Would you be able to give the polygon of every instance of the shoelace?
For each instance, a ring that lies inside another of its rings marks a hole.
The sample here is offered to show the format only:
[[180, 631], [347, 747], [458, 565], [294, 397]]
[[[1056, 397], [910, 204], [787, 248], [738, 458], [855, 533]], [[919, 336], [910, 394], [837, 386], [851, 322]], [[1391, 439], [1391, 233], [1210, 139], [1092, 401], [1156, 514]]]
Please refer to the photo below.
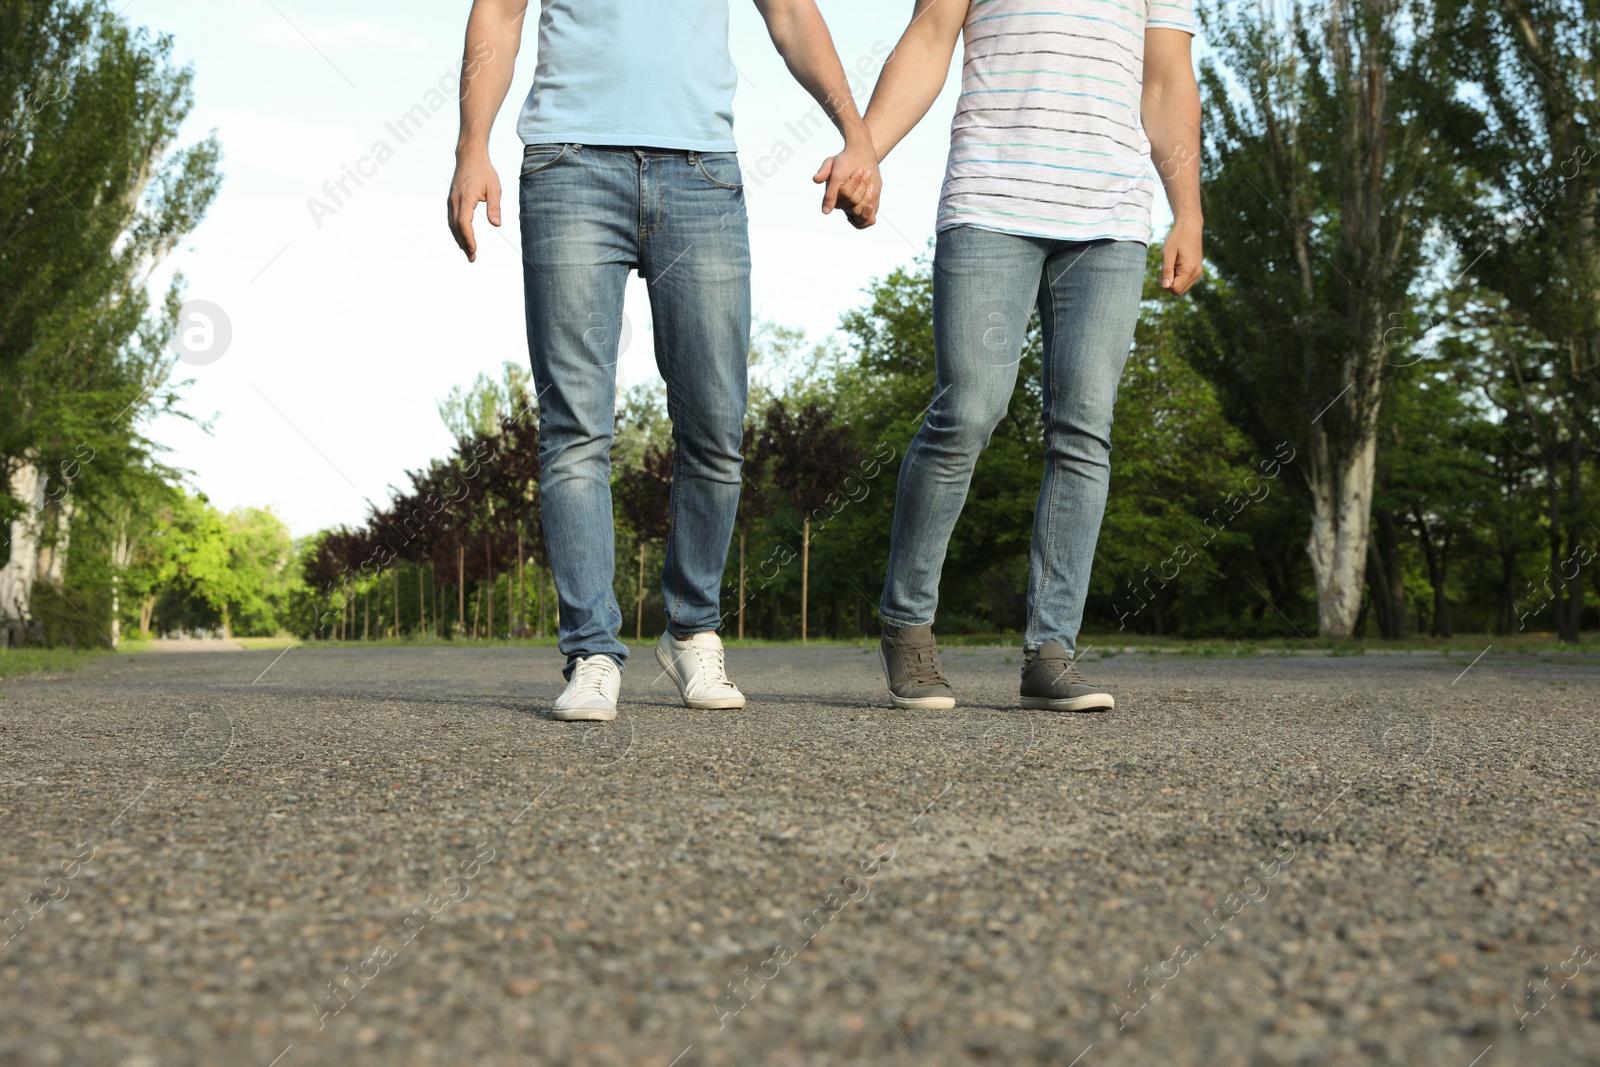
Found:
[[598, 656], [582, 660], [577, 667], [573, 679], [573, 690], [575, 694], [603, 694], [610, 675], [611, 665], [608, 657]]
[[948, 682], [943, 674], [936, 647], [917, 647], [903, 650], [902, 659], [912, 683], [919, 686], [934, 684], [948, 686]]
[[706, 646], [695, 644], [692, 647], [700, 666], [700, 676], [707, 688], [731, 687], [732, 683], [726, 676], [725, 667], [725, 652], [721, 646]]
[[1069, 684], [1090, 684], [1079, 671], [1075, 659], [1058, 659], [1053, 657], [1048, 659], [1038, 659], [1034, 661], [1052, 672], [1051, 677], [1052, 684], [1066, 679]]

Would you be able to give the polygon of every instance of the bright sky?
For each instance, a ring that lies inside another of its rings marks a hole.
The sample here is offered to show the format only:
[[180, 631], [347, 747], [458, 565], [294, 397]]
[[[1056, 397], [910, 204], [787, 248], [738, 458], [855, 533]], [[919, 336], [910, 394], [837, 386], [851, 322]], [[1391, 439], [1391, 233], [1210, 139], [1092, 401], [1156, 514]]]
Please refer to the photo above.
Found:
[[[217, 506], [271, 505], [298, 536], [338, 522], [357, 522], [413, 469], [447, 453], [452, 445], [434, 406], [450, 389], [510, 360], [527, 362], [515, 217], [519, 150], [513, 124], [535, 62], [536, 32], [526, 32], [515, 81], [490, 144], [506, 192], [504, 228], [496, 234], [480, 219], [478, 263], [469, 265], [451, 242], [443, 213], [458, 126], [453, 91], [469, 3], [414, 0], [210, 0], [131, 0], [125, 17], [175, 37], [175, 58], [194, 67], [196, 106], [183, 137], [187, 143], [215, 128], [224, 150], [222, 190], [205, 221], [169, 262], [188, 279], [187, 299], [210, 301], [224, 310], [233, 330], [227, 353], [207, 365], [178, 364], [175, 378], [192, 378], [185, 408], [211, 429], [168, 418], [153, 433]], [[839, 215], [823, 217], [810, 175], [839, 142], [831, 126], [808, 138], [796, 130], [814, 104], [786, 72], [752, 3], [732, 0], [732, 57], [741, 74], [734, 120], [747, 184], [757, 318], [802, 328], [821, 341], [862, 298], [863, 287], [928, 248], [954, 105], [954, 77], [928, 116], [884, 165], [885, 193], [878, 226], [858, 233]], [[911, 13], [911, 0], [868, 4], [820, 0], [845, 66], [875, 72]], [[633, 339], [619, 366], [623, 386], [655, 377], [644, 285], [635, 277], [627, 299]], [[334, 212], [315, 219], [307, 204], [382, 140], [394, 153]], [[403, 144], [387, 127], [418, 103], [428, 106], [447, 101]], [[860, 107], [870, 93], [871, 77], [857, 85]]]

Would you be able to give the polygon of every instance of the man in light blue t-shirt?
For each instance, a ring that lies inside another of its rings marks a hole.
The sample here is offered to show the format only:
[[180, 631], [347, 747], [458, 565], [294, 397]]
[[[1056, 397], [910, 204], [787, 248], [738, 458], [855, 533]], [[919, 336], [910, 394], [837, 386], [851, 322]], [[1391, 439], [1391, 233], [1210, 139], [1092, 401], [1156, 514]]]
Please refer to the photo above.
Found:
[[[552, 709], [559, 720], [614, 719], [627, 647], [620, 642], [621, 613], [613, 595], [614, 546], [609, 462], [625, 283], [635, 269], [649, 285], [657, 364], [666, 383], [675, 445], [669, 540], [661, 579], [668, 622], [655, 654], [690, 708], [743, 708], [745, 698], [727, 677], [719, 638], [721, 581], [738, 505], [750, 322], [750, 267], [746, 211], [732, 125], [737, 74], [728, 52], [728, 0], [541, 0], [535, 78], [517, 124], [525, 152], [519, 174], [527, 330], [538, 404], [541, 515], [560, 604], [560, 649], [567, 657], [567, 686]], [[491, 225], [500, 226], [500, 182], [488, 158], [488, 132], [511, 83], [528, 0], [475, 0], [469, 17], [461, 92], [461, 130], [448, 208], [451, 231], [470, 261], [477, 252], [472, 216], [482, 202]], [[774, 43], [795, 77], [828, 112], [846, 142], [818, 175], [828, 213], [844, 185], [852, 193], [851, 223], [872, 224], [879, 185], [876, 150], [854, 105], [842, 66], [814, 0], [755, 0]]]

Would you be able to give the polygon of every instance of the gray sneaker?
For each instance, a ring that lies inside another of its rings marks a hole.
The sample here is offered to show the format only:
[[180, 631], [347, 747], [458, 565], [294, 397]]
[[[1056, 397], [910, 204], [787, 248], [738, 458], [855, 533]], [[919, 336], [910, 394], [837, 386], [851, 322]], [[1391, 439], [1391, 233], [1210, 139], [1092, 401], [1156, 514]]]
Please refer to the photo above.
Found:
[[931, 626], [897, 626], [886, 624], [880, 643], [880, 654], [893, 704], [901, 709], [932, 710], [952, 709], [955, 705], [954, 691], [943, 674], [939, 661]]
[[1105, 711], [1114, 709], [1114, 699], [1110, 693], [1089, 683], [1079, 672], [1071, 654], [1058, 642], [1050, 641], [1043, 644], [1037, 651], [1027, 652], [1021, 676], [1021, 706], [1026, 709], [1076, 712]]

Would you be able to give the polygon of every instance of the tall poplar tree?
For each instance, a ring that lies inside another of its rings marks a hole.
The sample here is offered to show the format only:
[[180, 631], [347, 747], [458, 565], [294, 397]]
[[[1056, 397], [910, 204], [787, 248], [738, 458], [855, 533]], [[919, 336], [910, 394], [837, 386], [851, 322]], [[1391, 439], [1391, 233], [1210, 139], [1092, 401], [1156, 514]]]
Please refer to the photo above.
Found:
[[1211, 317], [1210, 343], [1196, 361], [1219, 387], [1230, 419], [1250, 433], [1263, 455], [1286, 440], [1305, 458], [1298, 466], [1308, 489], [1312, 523], [1307, 546], [1316, 580], [1319, 628], [1324, 635], [1349, 636], [1360, 613], [1376, 467], [1378, 420], [1392, 358], [1386, 339], [1397, 322], [1412, 319], [1440, 211], [1456, 192], [1457, 169], [1436, 132], [1454, 113], [1447, 27], [1439, 26], [1428, 0], [1298, 0], [1285, 13], [1251, 6], [1225, 8], [1206, 28], [1221, 60], [1204, 64], [1205, 130], [1202, 178], [1209, 260], [1227, 286], [1206, 286], [1197, 294]]
[[173, 359], [165, 349], [177, 322], [181, 279], [153, 306], [145, 284], [151, 270], [198, 222], [217, 192], [219, 148], [213, 136], [185, 149], [174, 148], [178, 130], [192, 107], [192, 72], [171, 63], [172, 38], [130, 28], [108, 5], [90, 0], [15, 0], [0, 6], [0, 268], [0, 512], [0, 523], [10, 527], [0, 557], [0, 619], [26, 617], [41, 548], [54, 548], [58, 561], [75, 506], [68, 497], [84, 463], [100, 469], [143, 464], [150, 448], [136, 430], [141, 417], [174, 400], [163, 388]]

